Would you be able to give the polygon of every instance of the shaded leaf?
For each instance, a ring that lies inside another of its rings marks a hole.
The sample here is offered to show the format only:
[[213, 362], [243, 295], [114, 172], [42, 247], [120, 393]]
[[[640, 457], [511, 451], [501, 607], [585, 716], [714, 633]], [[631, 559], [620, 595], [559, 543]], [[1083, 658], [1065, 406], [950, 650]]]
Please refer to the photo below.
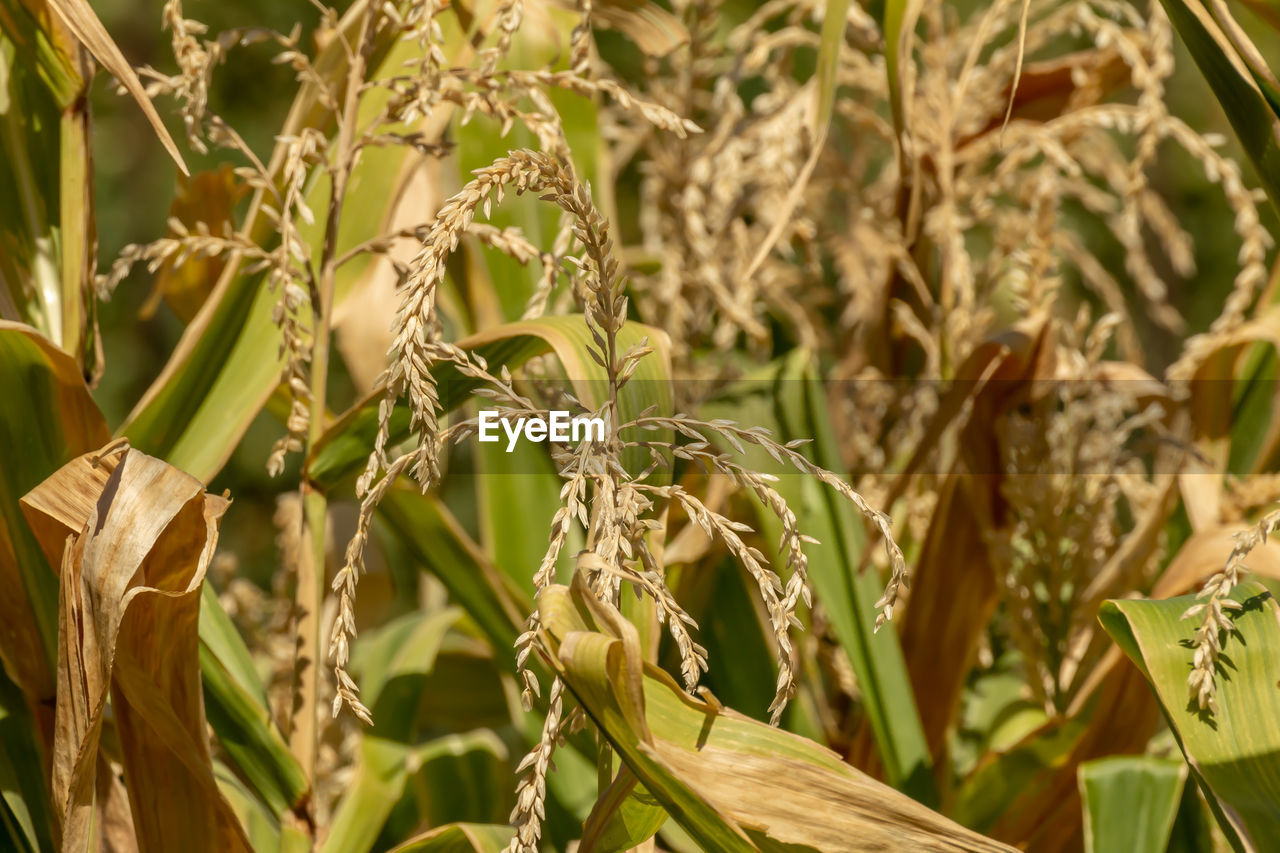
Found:
[[1164, 853], [1178, 808], [1187, 771], [1186, 763], [1148, 757], [1118, 757], [1090, 761], [1079, 768], [1080, 789], [1084, 806], [1085, 853]]
[[471, 824], [451, 824], [430, 830], [393, 848], [393, 853], [500, 853], [514, 835], [514, 830], [506, 826]]
[[388, 521], [390, 530], [406, 547], [410, 556], [443, 582], [452, 600], [464, 608], [496, 649], [508, 649], [512, 647], [532, 606], [530, 599], [494, 565], [438, 498], [433, 494], [423, 495], [413, 488], [392, 488], [379, 506], [379, 514]]
[[207, 720], [217, 735], [219, 743], [252, 790], [277, 819], [287, 811], [301, 807], [309, 791], [308, 781], [275, 724], [256, 674], [246, 674], [239, 653], [244, 651], [243, 641], [207, 586], [200, 602], [200, 640], [199, 657]]
[[[94, 402], [74, 360], [31, 327], [0, 320], [0, 392], [6, 400], [22, 400], [24, 404], [0, 406], [0, 446], [7, 448], [4, 464], [0, 466], [0, 580], [7, 592], [0, 599], [0, 657], [9, 676], [31, 697], [36, 707], [51, 707], [56, 691], [54, 678], [57, 643], [57, 577], [53, 570], [61, 563], [61, 541], [46, 554], [22, 517], [19, 499], [70, 460], [106, 442], [109, 435], [105, 422]], [[52, 717], [46, 730], [52, 731]]]
[[1277, 118], [1278, 104], [1268, 101], [1254, 76], [1212, 13], [1198, 0], [1161, 0], [1170, 19], [1211, 88], [1256, 170], [1274, 205], [1280, 203], [1280, 122]]
[[[797, 527], [820, 543], [805, 546], [810, 581], [843, 651], [848, 655], [862, 692], [863, 706], [873, 734], [876, 750], [891, 783], [925, 802], [936, 797], [930, 773], [930, 757], [898, 638], [894, 631], [875, 632], [876, 602], [884, 590], [876, 573], [860, 571], [869, 544], [863, 523], [849, 503], [810, 477], [796, 476], [790, 465], [771, 460], [762, 449], [752, 448], [746, 455], [748, 468], [780, 477], [774, 485], [797, 516]], [[799, 351], [790, 358], [747, 380], [740, 389], [728, 388], [719, 401], [704, 407], [704, 415], [729, 417], [767, 428], [783, 443], [798, 439], [813, 439], [798, 451], [828, 470], [840, 472], [843, 467], [822, 388], [808, 354]], [[781, 529], [776, 516], [756, 499], [757, 523], [768, 539], [776, 541]]]
[[630, 768], [623, 764], [607, 789], [597, 800], [584, 826], [580, 846], [581, 853], [618, 853], [638, 846], [653, 836], [662, 826], [667, 819], [666, 813], [655, 798], [648, 794]]
[[44, 760], [39, 751], [39, 744], [32, 736], [38, 725], [27, 707], [26, 699], [17, 687], [0, 673], [0, 802], [0, 808], [7, 809], [8, 818], [0, 821], [8, 831], [11, 848], [38, 851], [52, 849], [50, 804], [44, 781], [43, 769]]
[[465, 735], [450, 735], [416, 746], [399, 743], [368, 734], [362, 740], [359, 766], [345, 793], [320, 850], [338, 853], [360, 853], [371, 849], [393, 807], [403, 794], [410, 772], [438, 758], [461, 754], [474, 750], [485, 750], [501, 758], [506, 758], [506, 749], [501, 740], [490, 730], [484, 729]]

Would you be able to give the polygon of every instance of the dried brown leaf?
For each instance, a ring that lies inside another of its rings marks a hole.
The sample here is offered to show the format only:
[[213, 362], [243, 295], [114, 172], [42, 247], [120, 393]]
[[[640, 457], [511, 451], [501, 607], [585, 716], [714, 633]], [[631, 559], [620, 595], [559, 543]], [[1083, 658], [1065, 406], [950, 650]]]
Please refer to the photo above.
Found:
[[230, 502], [205, 493], [202, 483], [164, 462], [116, 443], [109, 453], [82, 456], [62, 468], [24, 498], [24, 509], [47, 552], [61, 545], [58, 675], [52, 786], [61, 845], [66, 849], [87, 849], [96, 835], [113, 830], [97, 826], [99, 746], [108, 699], [120, 745], [124, 776], [139, 846], [143, 849], [197, 851], [250, 850], [243, 830], [214, 782], [199, 673], [197, 628], [201, 585], [216, 544], [218, 522]]

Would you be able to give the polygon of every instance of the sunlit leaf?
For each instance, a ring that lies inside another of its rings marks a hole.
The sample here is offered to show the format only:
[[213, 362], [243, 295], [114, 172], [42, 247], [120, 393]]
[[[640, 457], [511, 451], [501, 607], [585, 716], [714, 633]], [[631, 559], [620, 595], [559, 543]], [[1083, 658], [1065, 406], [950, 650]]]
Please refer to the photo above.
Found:
[[1142, 669], [1156, 693], [1195, 778], [1205, 792], [1219, 822], [1237, 851], [1265, 851], [1280, 843], [1280, 814], [1274, 806], [1280, 799], [1280, 701], [1274, 675], [1280, 668], [1280, 607], [1263, 585], [1248, 581], [1234, 590], [1229, 598], [1243, 608], [1233, 615], [1236, 628], [1221, 655], [1217, 691], [1218, 713], [1202, 712], [1187, 696], [1187, 678], [1192, 669], [1194, 623], [1181, 617], [1196, 598], [1192, 595], [1163, 600], [1119, 600], [1106, 602], [1100, 614], [1102, 624], [1127, 655]]
[[624, 761], [673, 818], [706, 849], [725, 851], [786, 850], [832, 850], [1007, 851], [1013, 849], [967, 830], [853, 768], [819, 745], [684, 693], [668, 675], [642, 660], [636, 630], [618, 611], [595, 600], [578, 573], [572, 590], [555, 585], [540, 595], [539, 608], [545, 630], [542, 635], [554, 667]]
[[0, 822], [8, 833], [11, 847], [35, 852], [52, 849], [50, 804], [43, 778], [31, 771], [42, 763], [38, 742], [31, 735], [38, 725], [27, 705], [26, 696], [6, 678], [0, 677], [0, 802], [0, 808], [7, 810], [7, 817]]

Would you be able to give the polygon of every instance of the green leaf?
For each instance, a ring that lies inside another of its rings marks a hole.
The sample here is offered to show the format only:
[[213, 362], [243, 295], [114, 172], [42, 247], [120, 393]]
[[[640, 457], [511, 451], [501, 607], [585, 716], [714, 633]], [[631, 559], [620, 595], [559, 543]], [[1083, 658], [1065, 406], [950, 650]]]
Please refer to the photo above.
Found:
[[1095, 760], [1082, 764], [1077, 772], [1083, 804], [1086, 853], [1164, 853], [1177, 812], [1187, 771], [1186, 763], [1150, 757], [1122, 756]]
[[1060, 725], [1046, 725], [1006, 751], [989, 753], [987, 759], [964, 783], [955, 795], [955, 802], [949, 813], [965, 825], [983, 831], [989, 830], [1006, 814], [1009, 803], [1025, 797], [1033, 801], [1050, 795], [1054, 780], [1053, 769], [1059, 767], [1067, 760], [1085, 728], [1085, 722], [1071, 717]]
[[911, 62], [910, 45], [922, 4], [920, 0], [884, 0], [880, 22], [885, 44], [885, 62], [891, 111], [895, 129], [900, 139], [903, 130], [904, 115], [902, 69], [903, 61]]
[[[199, 656], [206, 717], [228, 757], [251, 789], [277, 818], [301, 804], [309, 788], [306, 778], [274, 723], [265, 703], [244, 687], [218, 657], [205, 638], [211, 632], [204, 617], [210, 610], [202, 600]], [[215, 600], [213, 607], [225, 617]]]
[[641, 844], [653, 836], [665, 823], [667, 816], [656, 799], [645, 790], [629, 767], [623, 765], [606, 791], [599, 797], [584, 826], [580, 847], [581, 853], [621, 853]]
[[83, 91], [85, 82], [74, 56], [76, 49], [73, 41], [48, 27], [34, 17], [30, 8], [20, 0], [0, 0], [0, 33], [13, 44], [21, 64], [34, 70], [60, 109], [68, 108]]
[[[423, 494], [407, 486], [390, 489], [379, 508], [380, 517], [387, 522], [387, 532], [398, 539], [408, 557], [443, 582], [452, 601], [463, 609], [495, 650], [494, 661], [499, 671], [514, 673], [516, 659], [512, 649], [534, 606], [530, 598], [506, 574], [497, 569], [434, 493]], [[557, 772], [548, 779], [548, 809], [550, 814], [561, 805], [580, 820], [590, 811], [593, 795], [582, 783], [595, 780], [594, 764], [582, 756], [595, 755], [590, 739], [582, 735], [570, 735], [567, 742], [574, 750], [563, 750], [556, 756]], [[475, 663], [445, 674], [433, 674], [462, 705], [451, 713], [452, 718], [474, 726], [481, 722], [475, 701], [491, 693], [476, 681]], [[526, 745], [537, 744], [541, 734], [541, 721], [533, 714], [520, 714], [517, 722]], [[455, 686], [464, 673], [469, 673], [474, 683], [466, 687]], [[373, 709], [380, 728], [390, 728], [391, 722], [383, 723], [380, 707]], [[436, 669], [451, 664], [449, 656], [436, 661]], [[535, 700], [535, 706], [545, 710], [545, 695]], [[482, 691], [478, 696], [468, 695], [471, 689]]]
[[5, 249], [0, 254], [0, 317], [28, 322], [66, 351], [80, 356], [86, 277], [84, 245], [88, 227], [85, 190], [85, 108], [76, 103], [86, 86], [69, 57], [79, 51], [73, 43], [58, 40], [20, 3], [7, 2], [0, 7], [0, 232], [5, 236]]
[[514, 830], [507, 826], [471, 824], [451, 824], [430, 830], [393, 848], [392, 853], [501, 853], [514, 835]]
[[1207, 797], [1220, 825], [1237, 851], [1262, 851], [1280, 849], [1280, 692], [1276, 687], [1280, 663], [1280, 608], [1269, 591], [1257, 582], [1246, 582], [1237, 587], [1229, 597], [1243, 608], [1234, 615], [1236, 630], [1225, 640], [1217, 681], [1217, 714], [1202, 713], [1188, 697], [1187, 678], [1193, 666], [1195, 623], [1180, 617], [1195, 600], [1194, 594], [1166, 600], [1118, 600], [1105, 602], [1098, 618], [1123, 651], [1138, 665], [1151, 684], [1195, 778]]
[[271, 813], [258, 797], [257, 798], [225, 764], [215, 761], [213, 768], [215, 779], [219, 790], [226, 799], [243, 826], [252, 849], [259, 851], [281, 851], [281, 828], [278, 816]]
[[[187, 329], [163, 370], [118, 430], [136, 447], [163, 459], [208, 483], [220, 469], [281, 381], [280, 332], [270, 317], [278, 296], [267, 287], [265, 274], [243, 275], [234, 264], [228, 264], [211, 294]], [[389, 191], [411, 151], [401, 145], [366, 149], [353, 176], [338, 239], [339, 251], [382, 232], [388, 208], [399, 195]], [[333, 117], [318, 101], [315, 84], [302, 84], [281, 134], [295, 134], [307, 126], [328, 129]], [[386, 28], [369, 62], [379, 75], [398, 72], [412, 42], [394, 42], [394, 28]], [[337, 35], [329, 40], [314, 62], [318, 72], [332, 82], [346, 79], [345, 38]], [[244, 229], [255, 239], [269, 245], [274, 238], [271, 221], [256, 201], [248, 212]], [[363, 256], [340, 270], [335, 307], [341, 304], [367, 261]], [[315, 180], [308, 193], [308, 204], [317, 212], [325, 209], [328, 190], [326, 181]], [[349, 39], [365, 8], [358, 3], [339, 22]], [[318, 248], [325, 223], [322, 218], [302, 232]], [[276, 175], [283, 159], [279, 149], [269, 166]]]
[[497, 569], [434, 493], [423, 495], [410, 488], [392, 488], [379, 506], [379, 514], [388, 524], [389, 532], [401, 541], [410, 556], [443, 582], [452, 600], [465, 609], [496, 649], [511, 649], [524, 624], [533, 602], [505, 575]]
[[384, 688], [397, 676], [431, 672], [446, 634], [462, 613], [456, 607], [427, 613], [415, 611], [390, 622], [357, 641], [353, 654], [352, 668], [359, 673], [363, 699], [371, 708], [375, 706]]
[[811, 741], [745, 717], [721, 705], [689, 696], [663, 671], [643, 660], [637, 630], [614, 608], [596, 600], [579, 572], [571, 589], [554, 585], [540, 595], [539, 610], [544, 629], [540, 636], [551, 663], [624, 762], [667, 811], [704, 849], [720, 851], [790, 851], [907, 849], [917, 851], [1011, 851], [1010, 847], [975, 834], [844, 763], [837, 754]]
[[820, 139], [825, 136], [833, 113], [836, 94], [836, 83], [840, 49], [844, 45], [848, 11], [850, 0], [827, 0], [823, 18], [817, 68], [818, 82], [818, 108], [815, 114], [814, 139]]
[[201, 595], [199, 625], [199, 655], [206, 716], [234, 768], [277, 820], [286, 812], [301, 805], [309, 789], [308, 781], [272, 718], [266, 691], [243, 640], [209, 584], [204, 584]]
[[[506, 765], [507, 748], [492, 730], [482, 729], [440, 737], [418, 745], [418, 712], [424, 698], [420, 689], [404, 690], [392, 689], [399, 679], [431, 674], [447, 634], [462, 613], [456, 608], [409, 613], [358, 639], [353, 652], [352, 666], [358, 673], [364, 695], [377, 720], [377, 729], [366, 731], [360, 746], [360, 764], [339, 805], [322, 850], [359, 851], [371, 849], [404, 796], [411, 777], [417, 777], [419, 787], [429, 780], [446, 781], [436, 775], [424, 775], [433, 762], [444, 762], [454, 774], [459, 769], [451, 762], [476, 752], [480, 758]], [[438, 797], [429, 790], [418, 796], [428, 802], [451, 794], [445, 787]], [[418, 814], [412, 823], [418, 826], [426, 815]]]
[[1161, 0], [1169, 17], [1210, 86], [1256, 170], [1274, 206], [1280, 204], [1280, 125], [1275, 104], [1268, 101], [1257, 80], [1208, 8], [1197, 0]]
[[[862, 691], [863, 704], [890, 782], [923, 802], [936, 802], [930, 758], [896, 631], [874, 631], [876, 612], [874, 604], [883, 591], [875, 571], [859, 572], [868, 543], [863, 522], [849, 503], [811, 477], [797, 476], [794, 469], [771, 458], [761, 448], [748, 447], [745, 462], [750, 469], [779, 476], [775, 487], [797, 516], [798, 528], [821, 543], [805, 546], [810, 581], [842, 648], [848, 655]], [[807, 353], [800, 351], [727, 390], [715, 403], [704, 407], [704, 413], [769, 428], [780, 442], [813, 439], [799, 450], [813, 462], [838, 473], [843, 468], [822, 389]], [[760, 529], [771, 542], [777, 540], [781, 524], [767, 507], [755, 501]]]
[[725, 702], [757, 719], [768, 721], [768, 708], [775, 696], [776, 668], [764, 664], [774, 657], [772, 630], [766, 630], [757, 611], [753, 596], [757, 594], [754, 580], [731, 558], [725, 557], [718, 565], [702, 563], [687, 570], [681, 569], [677, 595], [700, 625], [699, 640], [707, 650], [707, 659], [714, 663], [704, 677], [704, 683]]
[[0, 581], [7, 592], [0, 599], [0, 622], [8, 629], [0, 635], [0, 657], [9, 676], [36, 702], [51, 701], [55, 694], [54, 663], [57, 644], [58, 584], [56, 571], [25, 521], [18, 500], [70, 460], [105, 444], [110, 435], [73, 359], [30, 326], [0, 320], [0, 396], [11, 402], [0, 408], [0, 446], [6, 449], [4, 462], [0, 467]]
[[485, 729], [462, 735], [448, 735], [420, 745], [407, 745], [368, 734], [362, 739], [360, 764], [340, 803], [321, 849], [322, 853], [362, 853], [371, 849], [396, 803], [403, 795], [410, 773], [435, 760], [479, 750], [505, 759], [507, 752], [501, 740], [490, 730]]
[[0, 802], [0, 808], [7, 809], [7, 825], [15, 850], [22, 841], [30, 851], [53, 850], [50, 833], [52, 811], [42, 775], [32, 770], [41, 766], [42, 760], [33, 734], [37, 725], [20, 690], [0, 672]]
[[[554, 515], [560, 505], [559, 496], [562, 482], [545, 447], [527, 442], [519, 442], [508, 452], [504, 439], [496, 443], [477, 443], [475, 449], [477, 501], [481, 543], [486, 553], [492, 555], [493, 563], [531, 598], [534, 591], [531, 566], [538, 566], [547, 548], [547, 538]], [[569, 565], [569, 554], [576, 553], [576, 548], [567, 547], [561, 552], [560, 567]]]
[[[1048, 720], [1044, 708], [1030, 699], [1024, 676], [1012, 655], [1005, 655], [995, 668], [978, 676], [963, 697], [964, 703], [960, 722], [954, 737], [951, 752], [953, 772], [961, 778], [968, 776], [984, 756], [993, 753], [1006, 753]], [[977, 826], [962, 819], [966, 825]]]
[[1166, 853], [1207, 853], [1214, 850], [1214, 834], [1216, 827], [1212, 812], [1195, 784], [1184, 786], [1179, 808], [1170, 835], [1170, 841]]

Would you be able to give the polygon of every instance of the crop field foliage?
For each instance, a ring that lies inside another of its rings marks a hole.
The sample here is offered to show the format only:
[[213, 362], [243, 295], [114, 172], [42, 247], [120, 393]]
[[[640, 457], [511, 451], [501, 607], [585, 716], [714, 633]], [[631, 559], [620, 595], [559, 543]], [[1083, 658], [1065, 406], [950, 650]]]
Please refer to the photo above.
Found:
[[130, 4], [84, 0], [0, 0], [0, 850], [445, 852], [810, 851], [1254, 852], [1280, 847], [1280, 544], [1280, 272], [1273, 249], [1280, 181], [1280, 15], [1264, 0], [389, 0]]

